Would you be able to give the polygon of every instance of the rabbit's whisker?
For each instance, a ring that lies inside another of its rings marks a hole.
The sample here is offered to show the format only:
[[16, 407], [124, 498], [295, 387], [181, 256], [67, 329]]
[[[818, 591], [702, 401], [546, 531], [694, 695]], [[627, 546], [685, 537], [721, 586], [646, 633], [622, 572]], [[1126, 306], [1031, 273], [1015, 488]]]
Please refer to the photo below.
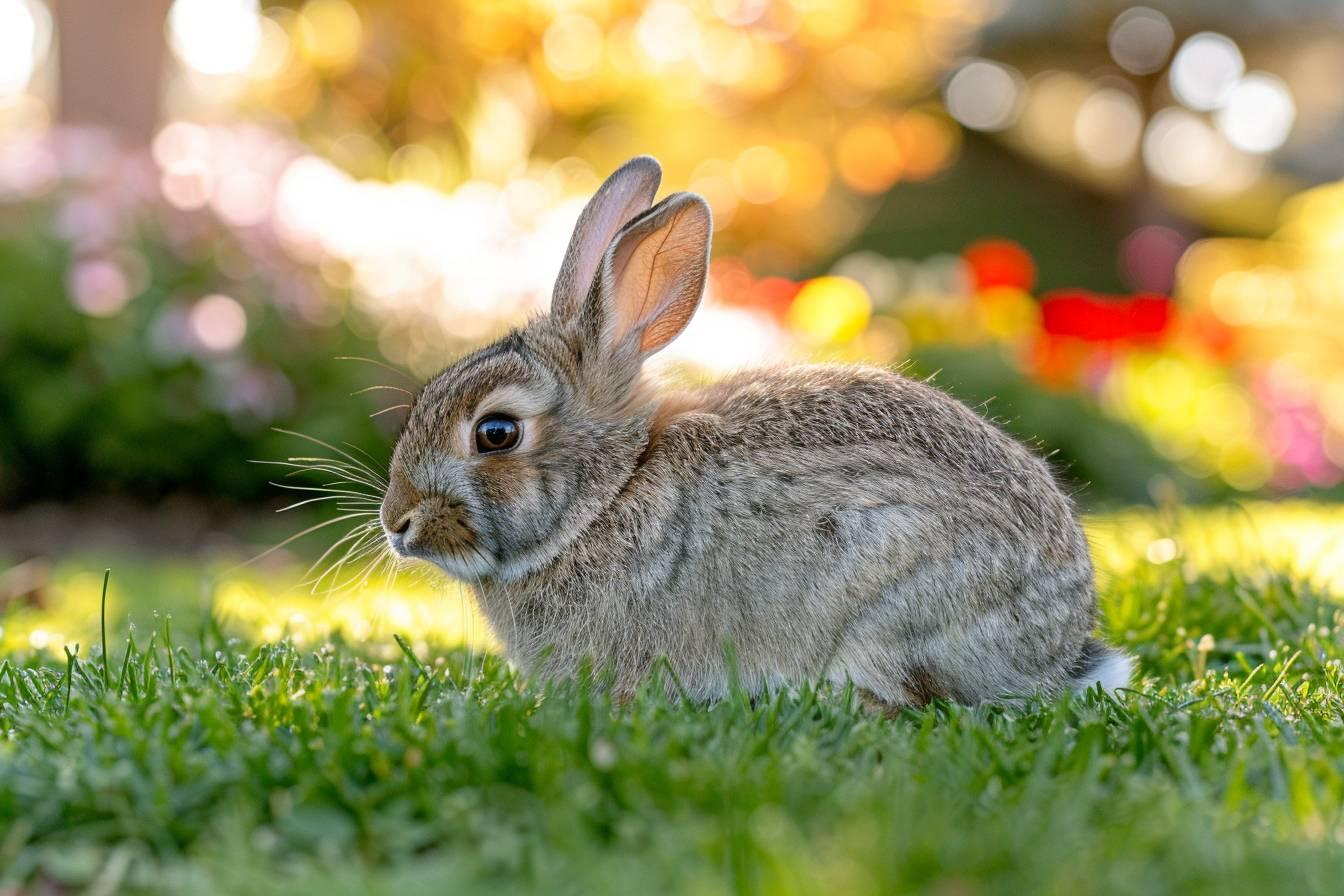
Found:
[[230, 573], [256, 562], [282, 549], [300, 538], [341, 522], [352, 520], [366, 515], [361, 513], [353, 513], [339, 516], [311, 526], [285, 539], [279, 543], [265, 550], [246, 561], [226, 570], [226, 573]]
[[[342, 444], [366, 458], [372, 463], [380, 467], [385, 467], [387, 463], [379, 461], [375, 458], [366, 450], [350, 442], [342, 442]], [[376, 478], [386, 481], [386, 476], [371, 469], [366, 465], [361, 464], [361, 468], [371, 473], [375, 473]]]
[[277, 428], [276, 431], [301, 438], [334, 452], [372, 475], [377, 476], [375, 472], [353, 455], [329, 443], [317, 438], [293, 431]]
[[338, 458], [311, 456], [295, 456], [287, 459], [299, 466], [337, 469], [353, 475], [379, 483], [386, 484], [386, 476], [362, 463]]
[[326, 472], [363, 482], [369, 483], [380, 487], [386, 485], [386, 479], [380, 475], [368, 472], [362, 468], [336, 459], [296, 457], [289, 458], [287, 462], [277, 462], [277, 465], [288, 466], [300, 471], [311, 471]]
[[[328, 546], [306, 570], [301, 582], [315, 593], [325, 585], [327, 593], [347, 585], [357, 577], [363, 583], [371, 569], [381, 561], [380, 552], [386, 552], [380, 519], [381, 502], [388, 483], [386, 474], [378, 469], [382, 464], [366, 450], [347, 442], [337, 445], [297, 431], [276, 428], [276, 432], [295, 437], [327, 450], [330, 456], [293, 456], [283, 460], [252, 461], [286, 468], [285, 478], [300, 476], [323, 476], [327, 481], [303, 483], [273, 482], [275, 487], [314, 495], [286, 505], [281, 512], [329, 501], [340, 515], [302, 530], [246, 562], [252, 563], [310, 534], [344, 522], [352, 522], [352, 526]], [[395, 386], [379, 386], [361, 390], [358, 394], [380, 388], [404, 392], [409, 391]], [[367, 558], [371, 561], [348, 577], [344, 573]], [[409, 376], [388, 366], [400, 375]], [[359, 358], [370, 363], [380, 362]]]
[[410, 374], [385, 362], [365, 357], [357, 356], [336, 356], [335, 360], [340, 360], [357, 361], [371, 364], [382, 368], [405, 378], [412, 383], [418, 385], [418, 381]]
[[383, 582], [383, 587], [385, 591], [389, 589], [394, 575], [399, 567], [399, 561], [384, 544], [381, 552], [376, 554], [364, 567], [363, 574], [352, 586], [356, 589], [362, 588], [372, 575], [376, 577], [379, 570], [385, 570]]
[[285, 461], [254, 461], [254, 462], [291, 469], [284, 475], [288, 478], [308, 473], [323, 473], [338, 477], [345, 484], [366, 486], [374, 492], [380, 493], [387, 487], [385, 483], [379, 483], [366, 477], [356, 475], [347, 470], [336, 467], [294, 463]]
[[411, 408], [409, 404], [403, 403], [384, 408], [369, 415], [370, 418], [374, 418], [394, 411]]
[[371, 517], [378, 517], [380, 504], [376, 500], [372, 501], [359, 501], [352, 499], [345, 498], [344, 500], [350, 503], [336, 503], [336, 509], [340, 512], [362, 512], [366, 513]]
[[382, 543], [381, 533], [371, 530], [352, 533], [340, 557], [319, 575], [306, 582], [316, 592], [323, 582], [330, 579], [330, 583], [327, 592], [348, 586], [357, 578], [362, 568], [347, 578], [342, 578], [346, 568], [365, 559], [385, 547]]
[[[369, 521], [352, 528], [349, 532], [326, 549], [313, 563], [304, 574], [305, 578], [311, 576], [322, 564], [328, 557], [347, 544], [351, 545], [350, 550], [353, 550], [372, 535], [377, 534]], [[345, 562], [343, 557], [337, 564], [329, 569], [312, 582], [305, 581], [304, 584], [312, 584], [315, 590], [317, 585], [334, 569], [339, 569], [340, 563]]]
[[[324, 580], [331, 576], [331, 584], [327, 593], [339, 587], [341, 573], [348, 564], [356, 562], [385, 546], [380, 544], [382, 533], [372, 530], [366, 530], [362, 532], [353, 532], [344, 541], [353, 538], [343, 555], [320, 575], [306, 584], [310, 584], [314, 594]], [[341, 545], [337, 543], [328, 553]]]
[[356, 501], [341, 494], [327, 494], [321, 496], [298, 501], [276, 510], [277, 513], [283, 513], [309, 504], [326, 501], [346, 501], [352, 503], [336, 505], [339, 511], [359, 511], [363, 505], [375, 506], [377, 502], [370, 498]]
[[371, 385], [351, 393], [351, 396], [365, 394], [371, 391], [380, 390], [390, 390], [399, 392], [409, 396], [414, 397], [415, 393], [410, 390], [398, 386], [382, 384]]
[[335, 484], [320, 486], [301, 486], [278, 482], [270, 482], [273, 486], [287, 490], [340, 496], [353, 500], [374, 500], [374, 496], [367, 493], [354, 491], [349, 489], [334, 488]]

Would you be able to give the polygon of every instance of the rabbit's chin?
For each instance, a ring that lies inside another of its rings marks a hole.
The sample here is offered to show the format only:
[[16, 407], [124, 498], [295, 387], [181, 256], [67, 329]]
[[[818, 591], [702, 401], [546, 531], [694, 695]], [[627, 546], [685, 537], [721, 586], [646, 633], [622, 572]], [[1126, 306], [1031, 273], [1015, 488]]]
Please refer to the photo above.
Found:
[[483, 553], [470, 553], [463, 555], [434, 552], [433, 553], [415, 554], [414, 559], [431, 564], [451, 577], [467, 582], [473, 582], [492, 577], [496, 570], [496, 564]]

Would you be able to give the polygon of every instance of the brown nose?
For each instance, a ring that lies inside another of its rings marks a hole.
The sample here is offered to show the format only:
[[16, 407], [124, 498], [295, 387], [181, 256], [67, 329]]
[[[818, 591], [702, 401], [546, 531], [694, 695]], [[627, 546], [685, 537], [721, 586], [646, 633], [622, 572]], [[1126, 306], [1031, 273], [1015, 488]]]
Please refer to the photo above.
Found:
[[395, 547], [400, 548], [399, 539], [408, 535], [415, 515], [415, 509], [422, 502], [422, 497], [401, 472], [393, 469], [388, 487], [381, 504], [381, 520]]

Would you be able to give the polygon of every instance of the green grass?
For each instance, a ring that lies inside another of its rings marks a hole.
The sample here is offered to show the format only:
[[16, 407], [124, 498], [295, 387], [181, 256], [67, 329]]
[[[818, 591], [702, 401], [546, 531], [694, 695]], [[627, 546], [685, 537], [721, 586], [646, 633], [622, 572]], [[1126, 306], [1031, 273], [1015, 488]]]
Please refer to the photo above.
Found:
[[1143, 680], [1117, 700], [1099, 694], [1014, 708], [937, 706], [889, 720], [868, 715], [843, 691], [805, 689], [752, 703], [741, 696], [710, 707], [677, 705], [652, 688], [629, 706], [615, 707], [599, 690], [523, 683], [495, 658], [462, 650], [392, 649], [398, 659], [373, 661], [369, 645], [250, 643], [207, 621], [184, 631], [159, 620], [111, 643], [108, 657], [86, 646], [69, 659], [15, 654], [0, 660], [0, 892], [339, 893], [929, 893], [933, 894], [1335, 892], [1344, 876], [1344, 612], [1334, 596], [1296, 576], [1141, 561], [1108, 576], [1104, 597], [1108, 629], [1140, 657]]

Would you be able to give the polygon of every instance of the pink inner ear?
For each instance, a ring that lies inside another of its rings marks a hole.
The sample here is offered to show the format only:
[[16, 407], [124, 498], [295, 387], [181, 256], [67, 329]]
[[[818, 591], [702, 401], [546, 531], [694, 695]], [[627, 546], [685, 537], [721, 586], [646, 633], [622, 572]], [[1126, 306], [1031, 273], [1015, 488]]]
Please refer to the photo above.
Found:
[[709, 237], [707, 209], [700, 200], [688, 200], [675, 205], [666, 213], [639, 224], [623, 237], [613, 253], [612, 264], [615, 288], [614, 342], [619, 345], [632, 333], [639, 332], [640, 353], [649, 354], [663, 347], [684, 329], [699, 304], [706, 276], [706, 253]]
[[659, 350], [669, 343], [685, 329], [699, 304], [700, 296], [700, 289], [696, 289], [694, 296], [681, 297], [669, 304], [665, 310], [645, 329], [641, 342], [641, 353], [648, 354]]

